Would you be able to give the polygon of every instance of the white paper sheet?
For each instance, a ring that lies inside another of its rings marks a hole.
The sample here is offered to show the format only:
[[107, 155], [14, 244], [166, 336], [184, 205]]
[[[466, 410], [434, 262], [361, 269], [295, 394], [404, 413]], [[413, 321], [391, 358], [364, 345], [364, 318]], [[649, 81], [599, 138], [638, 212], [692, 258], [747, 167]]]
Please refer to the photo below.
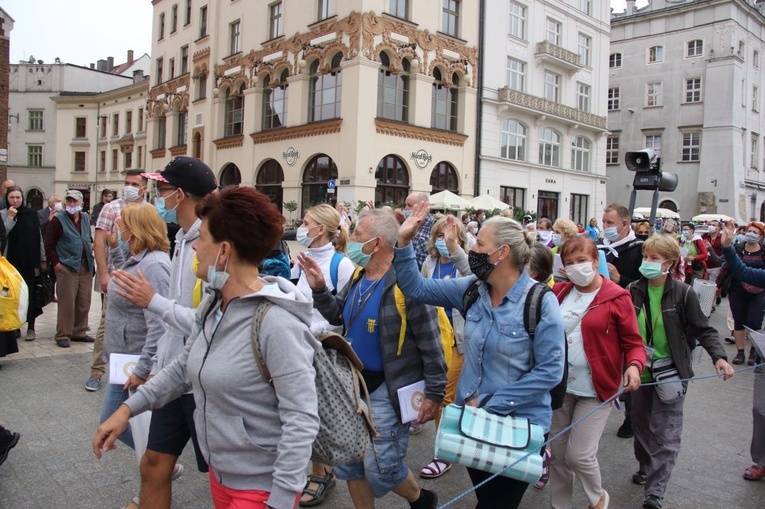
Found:
[[137, 364], [140, 357], [139, 355], [120, 354], [114, 353], [109, 356], [110, 375], [109, 373], [109, 384], [115, 384], [124, 385], [130, 375]]
[[398, 389], [397, 393], [399, 400], [401, 417], [402, 423], [407, 423], [417, 419], [423, 401], [425, 397], [424, 393], [425, 389], [425, 382], [423, 380]]

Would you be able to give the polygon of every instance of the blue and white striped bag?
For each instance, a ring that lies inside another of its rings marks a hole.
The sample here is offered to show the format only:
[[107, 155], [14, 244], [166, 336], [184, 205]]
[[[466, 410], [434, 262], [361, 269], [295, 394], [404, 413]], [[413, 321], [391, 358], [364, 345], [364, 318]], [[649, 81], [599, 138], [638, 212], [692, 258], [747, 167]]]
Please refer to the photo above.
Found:
[[[501, 475], [533, 484], [542, 476], [543, 461], [540, 452], [544, 439], [544, 433], [541, 427], [531, 423], [525, 418], [495, 415], [477, 407], [448, 405], [444, 408], [436, 438], [435, 457], [461, 465], [483, 471], [493, 473], [499, 472], [509, 465], [516, 463], [513, 467], [506, 469]], [[517, 461], [527, 455], [525, 459]]]

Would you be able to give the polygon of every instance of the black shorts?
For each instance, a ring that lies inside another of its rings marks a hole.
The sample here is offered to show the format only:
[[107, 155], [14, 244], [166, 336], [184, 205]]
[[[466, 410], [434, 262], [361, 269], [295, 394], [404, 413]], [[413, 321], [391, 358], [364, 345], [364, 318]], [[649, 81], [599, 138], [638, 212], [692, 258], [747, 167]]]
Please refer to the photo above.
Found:
[[193, 444], [198, 468], [200, 472], [208, 472], [208, 466], [200, 450], [196, 434], [193, 415], [195, 408], [194, 396], [190, 394], [185, 394], [179, 398], [152, 412], [147, 449], [156, 452], [177, 456], [181, 455], [190, 437]]

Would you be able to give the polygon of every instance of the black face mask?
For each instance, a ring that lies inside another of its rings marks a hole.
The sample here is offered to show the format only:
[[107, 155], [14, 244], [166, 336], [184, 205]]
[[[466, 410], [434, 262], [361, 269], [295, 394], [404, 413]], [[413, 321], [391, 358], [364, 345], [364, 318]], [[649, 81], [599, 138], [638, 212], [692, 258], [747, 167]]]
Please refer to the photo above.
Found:
[[649, 237], [649, 235], [647, 234], [636, 234], [635, 237], [640, 240], [646, 241]]
[[474, 275], [476, 275], [479, 280], [486, 282], [496, 265], [489, 261], [490, 256], [499, 249], [498, 249], [489, 253], [480, 253], [472, 251], [472, 250], [468, 252], [468, 259], [470, 268]]

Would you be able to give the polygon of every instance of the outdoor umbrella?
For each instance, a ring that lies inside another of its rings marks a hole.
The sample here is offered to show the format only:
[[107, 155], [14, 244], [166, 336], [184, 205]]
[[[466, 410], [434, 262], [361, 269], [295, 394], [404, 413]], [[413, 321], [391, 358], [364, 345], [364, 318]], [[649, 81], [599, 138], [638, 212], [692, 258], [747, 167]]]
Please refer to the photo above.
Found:
[[475, 209], [492, 210], [496, 209], [503, 210], [510, 208], [507, 204], [487, 194], [483, 194], [470, 200], [471, 206]]
[[465, 210], [469, 208], [473, 208], [473, 204], [467, 200], [447, 190], [439, 192], [429, 196], [430, 209], [441, 210]]

